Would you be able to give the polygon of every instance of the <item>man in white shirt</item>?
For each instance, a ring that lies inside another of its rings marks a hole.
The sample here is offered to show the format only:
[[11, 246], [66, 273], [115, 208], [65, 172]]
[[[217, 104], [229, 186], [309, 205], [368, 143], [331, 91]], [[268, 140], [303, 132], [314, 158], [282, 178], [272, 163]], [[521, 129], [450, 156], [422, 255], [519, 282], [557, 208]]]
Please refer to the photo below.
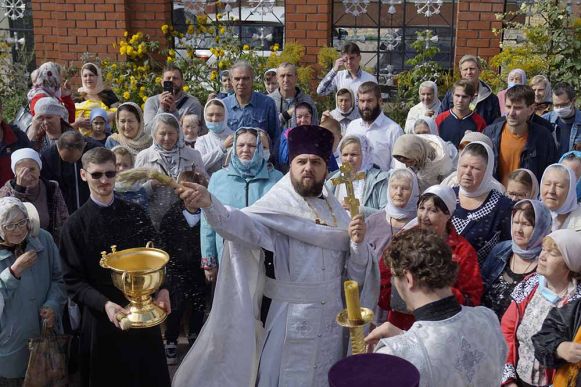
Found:
[[[333, 67], [321, 81], [317, 88], [317, 94], [323, 96], [331, 94], [343, 88], [349, 88], [356, 97], [360, 85], [369, 81], [377, 83], [376, 76], [362, 70], [360, 65], [361, 59], [361, 55], [359, 47], [355, 43], [351, 42], [344, 45], [341, 51], [341, 57], [336, 60]], [[343, 71], [338, 69], [342, 66], [346, 67]]]
[[346, 131], [345, 135], [353, 135], [357, 134], [366, 136], [373, 149], [372, 155], [373, 163], [383, 170], [387, 171], [391, 168], [392, 160], [392, 149], [397, 138], [403, 134], [402, 128], [395, 122], [389, 118], [383, 113], [382, 108], [381, 92], [378, 84], [373, 82], [364, 82], [359, 88], [357, 93], [358, 99], [358, 107], [361, 118], [355, 120], [350, 123]]

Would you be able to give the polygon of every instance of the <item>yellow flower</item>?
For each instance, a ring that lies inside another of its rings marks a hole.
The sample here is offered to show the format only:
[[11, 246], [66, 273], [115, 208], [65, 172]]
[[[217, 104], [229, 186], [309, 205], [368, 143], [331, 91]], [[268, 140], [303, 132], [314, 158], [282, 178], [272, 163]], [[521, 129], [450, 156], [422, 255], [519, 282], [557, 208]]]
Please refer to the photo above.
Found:
[[194, 34], [194, 26], [191, 24], [190, 24], [187, 29], [187, 34], [191, 34], [190, 35]]
[[277, 43], [275, 43], [272, 49], [274, 51], [278, 51], [280, 48], [279, 44]]
[[113, 77], [114, 76], [110, 73], [107, 73], [105, 77], [106, 80], [108, 81], [112, 81]]
[[182, 89], [184, 92], [188, 92], [190, 89], [191, 88], [187, 85], [184, 85], [182, 88]]
[[216, 19], [219, 20], [223, 18], [221, 17], [223, 17], [221, 13], [217, 13], [216, 15]]
[[134, 50], [132, 46], [127, 46], [126, 50], [127, 54], [128, 55], [130, 56], [134, 54]]
[[148, 97], [147, 96], [143, 96], [142, 99], [143, 102], [145, 103], [147, 101]]
[[210, 76], [210, 80], [213, 81], [217, 79], [217, 75], [218, 75], [216, 71], [215, 70], [211, 72]]
[[221, 26], [219, 30], [220, 34], [225, 34], [226, 30], [224, 26]]
[[170, 49], [168, 53], [169, 56], [171, 57], [175, 57], [176, 53], [177, 52], [173, 49]]
[[219, 61], [218, 65], [219, 67], [219, 69], [222, 69], [227, 66], [225, 64], [223, 61]]
[[128, 100], [130, 97], [130, 93], [127, 91], [126, 90], [123, 94], [123, 98], [126, 100]]
[[245, 44], [242, 49], [246, 51], [250, 49], [249, 45]]
[[167, 34], [169, 30], [169, 26], [166, 24], [165, 24], [161, 26], [161, 30], [163, 34]]
[[127, 37], [128, 35], [128, 31], [125, 31], [124, 33], [124, 37]]
[[121, 48], [120, 46], [119, 53], [122, 55], [126, 55], [127, 51], [127, 48], [124, 46], [122, 46]]
[[166, 62], [169, 64], [174, 62], [174, 58], [170, 57], [167, 57]]
[[116, 65], [115, 63], [111, 65], [111, 69], [114, 70], [116, 70], [118, 66], [117, 67], [117, 63]]
[[156, 77], [155, 79], [155, 83], [158, 84], [161, 82], [162, 78], [160, 77]]

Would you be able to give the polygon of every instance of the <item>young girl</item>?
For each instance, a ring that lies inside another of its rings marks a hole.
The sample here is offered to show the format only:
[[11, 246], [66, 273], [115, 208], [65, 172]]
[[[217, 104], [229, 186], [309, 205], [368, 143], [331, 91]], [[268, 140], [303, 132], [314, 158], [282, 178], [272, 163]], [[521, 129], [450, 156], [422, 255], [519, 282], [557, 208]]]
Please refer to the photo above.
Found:
[[[119, 182], [116, 182], [114, 190], [116, 195], [122, 199], [139, 205], [147, 210], [148, 204], [147, 195], [145, 190], [140, 183], [132, 185], [123, 184]], [[119, 173], [134, 168], [134, 155], [126, 148], [124, 146], [118, 145], [111, 150], [115, 154], [116, 162], [116, 172]]]
[[181, 119], [180, 125], [184, 134], [184, 140], [186, 145], [192, 148], [194, 148], [197, 139], [199, 135], [200, 129], [201, 124], [200, 119], [197, 114], [185, 114]]
[[507, 196], [514, 201], [518, 201], [526, 199], [537, 199], [539, 192], [539, 185], [536, 176], [529, 170], [522, 168], [513, 171], [509, 176], [506, 184], [506, 196]]
[[98, 141], [104, 146], [110, 132], [110, 127], [108, 121], [108, 116], [106, 111], [100, 108], [95, 108], [91, 110], [90, 118], [90, 122], [92, 130], [90, 136], [90, 137]]

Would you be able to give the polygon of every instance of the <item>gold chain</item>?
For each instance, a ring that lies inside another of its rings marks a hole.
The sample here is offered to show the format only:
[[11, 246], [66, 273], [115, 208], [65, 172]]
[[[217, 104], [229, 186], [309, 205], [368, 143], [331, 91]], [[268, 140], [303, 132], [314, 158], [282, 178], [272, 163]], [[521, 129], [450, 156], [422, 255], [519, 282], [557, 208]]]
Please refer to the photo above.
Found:
[[[316, 210], [309, 202], [306, 198], [303, 197], [303, 199], [306, 203], [311, 211], [315, 216], [315, 223], [319, 225], [329, 226], [328, 224], [323, 221], [320, 215]], [[327, 198], [323, 198], [327, 206], [327, 207], [331, 214], [333, 221], [333, 225], [332, 223], [331, 227], [336, 227], [337, 225], [337, 220], [335, 215], [328, 201], [327, 202]]]

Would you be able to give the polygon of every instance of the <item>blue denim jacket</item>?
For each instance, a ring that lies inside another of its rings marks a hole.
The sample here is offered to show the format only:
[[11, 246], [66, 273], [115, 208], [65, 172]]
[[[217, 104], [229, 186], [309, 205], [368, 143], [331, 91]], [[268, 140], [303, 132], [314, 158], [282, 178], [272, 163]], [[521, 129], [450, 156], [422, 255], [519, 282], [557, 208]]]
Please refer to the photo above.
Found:
[[505, 268], [512, 254], [512, 240], [507, 240], [498, 243], [490, 252], [486, 258], [481, 268], [481, 274], [484, 288], [484, 292], [486, 292], [490, 285], [495, 281]]
[[[571, 130], [569, 142], [569, 151], [574, 150], [575, 144], [581, 143], [581, 110], [576, 109], [575, 118]], [[553, 111], [546, 113], [541, 117], [547, 120], [556, 128], [558, 118], [557, 114]], [[556, 132], [557, 131], [553, 130], [553, 135], [556, 136]]]

